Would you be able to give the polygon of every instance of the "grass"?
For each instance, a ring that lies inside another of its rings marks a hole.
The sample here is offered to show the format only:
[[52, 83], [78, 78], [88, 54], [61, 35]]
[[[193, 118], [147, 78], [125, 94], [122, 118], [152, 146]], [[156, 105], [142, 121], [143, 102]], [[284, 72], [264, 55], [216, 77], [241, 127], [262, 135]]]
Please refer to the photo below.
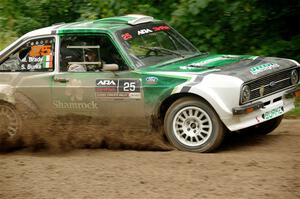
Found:
[[292, 110], [285, 115], [287, 118], [300, 118], [300, 97], [297, 97], [295, 103], [295, 107], [296, 105], [295, 109]]

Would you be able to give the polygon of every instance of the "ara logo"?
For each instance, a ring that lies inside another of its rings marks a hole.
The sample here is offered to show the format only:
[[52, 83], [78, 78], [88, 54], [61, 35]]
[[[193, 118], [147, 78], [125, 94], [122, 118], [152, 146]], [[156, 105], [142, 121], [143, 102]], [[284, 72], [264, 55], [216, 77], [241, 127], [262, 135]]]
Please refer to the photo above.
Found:
[[153, 32], [152, 30], [148, 29], [142, 29], [138, 31], [138, 35], [141, 35]]
[[99, 86], [116, 86], [116, 82], [114, 80], [100, 79], [98, 80], [96, 80], [96, 85]]

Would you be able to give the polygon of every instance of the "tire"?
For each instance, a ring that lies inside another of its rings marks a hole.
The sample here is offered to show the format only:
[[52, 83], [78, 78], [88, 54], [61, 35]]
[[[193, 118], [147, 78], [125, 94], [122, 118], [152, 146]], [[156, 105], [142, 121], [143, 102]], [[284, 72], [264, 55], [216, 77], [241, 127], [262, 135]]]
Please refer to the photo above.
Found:
[[193, 97], [184, 97], [174, 102], [168, 109], [165, 116], [164, 121], [164, 129], [166, 136], [170, 143], [178, 149], [183, 151], [198, 152], [210, 152], [216, 149], [221, 143], [223, 139], [225, 133], [225, 129], [223, 124], [219, 118], [217, 114], [210, 105], [205, 102]]
[[253, 133], [261, 135], [266, 135], [274, 131], [280, 124], [283, 118], [283, 114], [282, 116], [277, 117], [262, 123], [255, 126], [250, 127], [243, 130], [242, 131], [249, 133]]
[[12, 148], [16, 145], [20, 138], [21, 126], [21, 120], [19, 115], [15, 107], [9, 103], [5, 102], [0, 102], [0, 119], [1, 117], [0, 124], [0, 150], [4, 150]]

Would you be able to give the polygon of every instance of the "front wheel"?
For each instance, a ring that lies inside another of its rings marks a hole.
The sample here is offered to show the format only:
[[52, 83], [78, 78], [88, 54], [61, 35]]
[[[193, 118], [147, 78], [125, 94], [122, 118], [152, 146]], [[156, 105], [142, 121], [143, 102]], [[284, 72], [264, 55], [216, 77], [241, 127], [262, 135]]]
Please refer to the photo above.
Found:
[[225, 129], [217, 114], [210, 105], [203, 101], [199, 99], [191, 97], [186, 97], [178, 100], [170, 106], [166, 113], [164, 121], [164, 127], [165, 133], [170, 143], [174, 145], [177, 149], [185, 151], [200, 152], [209, 152], [217, 148], [221, 143], [223, 139], [224, 135]]

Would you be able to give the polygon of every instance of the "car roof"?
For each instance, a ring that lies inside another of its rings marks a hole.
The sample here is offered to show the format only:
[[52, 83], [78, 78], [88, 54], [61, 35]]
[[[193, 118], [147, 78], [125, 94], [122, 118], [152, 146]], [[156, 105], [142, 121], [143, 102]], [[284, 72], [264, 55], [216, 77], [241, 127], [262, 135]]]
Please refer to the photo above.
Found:
[[78, 22], [70, 23], [65, 23], [55, 24], [51, 26], [44, 28], [38, 29], [30, 32], [24, 35], [26, 37], [54, 34], [73, 33], [78, 33], [82, 32], [87, 33], [103, 32], [114, 31], [121, 29], [127, 28], [136, 25], [149, 22], [159, 21], [150, 16], [142, 15], [130, 14], [132, 15], [129, 15], [114, 17], [105, 18], [91, 21]]
[[63, 23], [55, 24], [51, 26], [43, 28], [37, 29], [27, 33], [8, 46], [0, 52], [0, 59], [12, 49], [12, 48], [28, 38], [39, 36], [52, 35], [68, 33], [85, 33], [108, 32], [113, 32], [122, 29], [134, 26], [140, 24], [150, 22], [155, 22], [159, 21], [150, 16], [135, 14], [132, 14], [123, 16], [105, 18], [91, 21], [78, 22], [70, 23]]

